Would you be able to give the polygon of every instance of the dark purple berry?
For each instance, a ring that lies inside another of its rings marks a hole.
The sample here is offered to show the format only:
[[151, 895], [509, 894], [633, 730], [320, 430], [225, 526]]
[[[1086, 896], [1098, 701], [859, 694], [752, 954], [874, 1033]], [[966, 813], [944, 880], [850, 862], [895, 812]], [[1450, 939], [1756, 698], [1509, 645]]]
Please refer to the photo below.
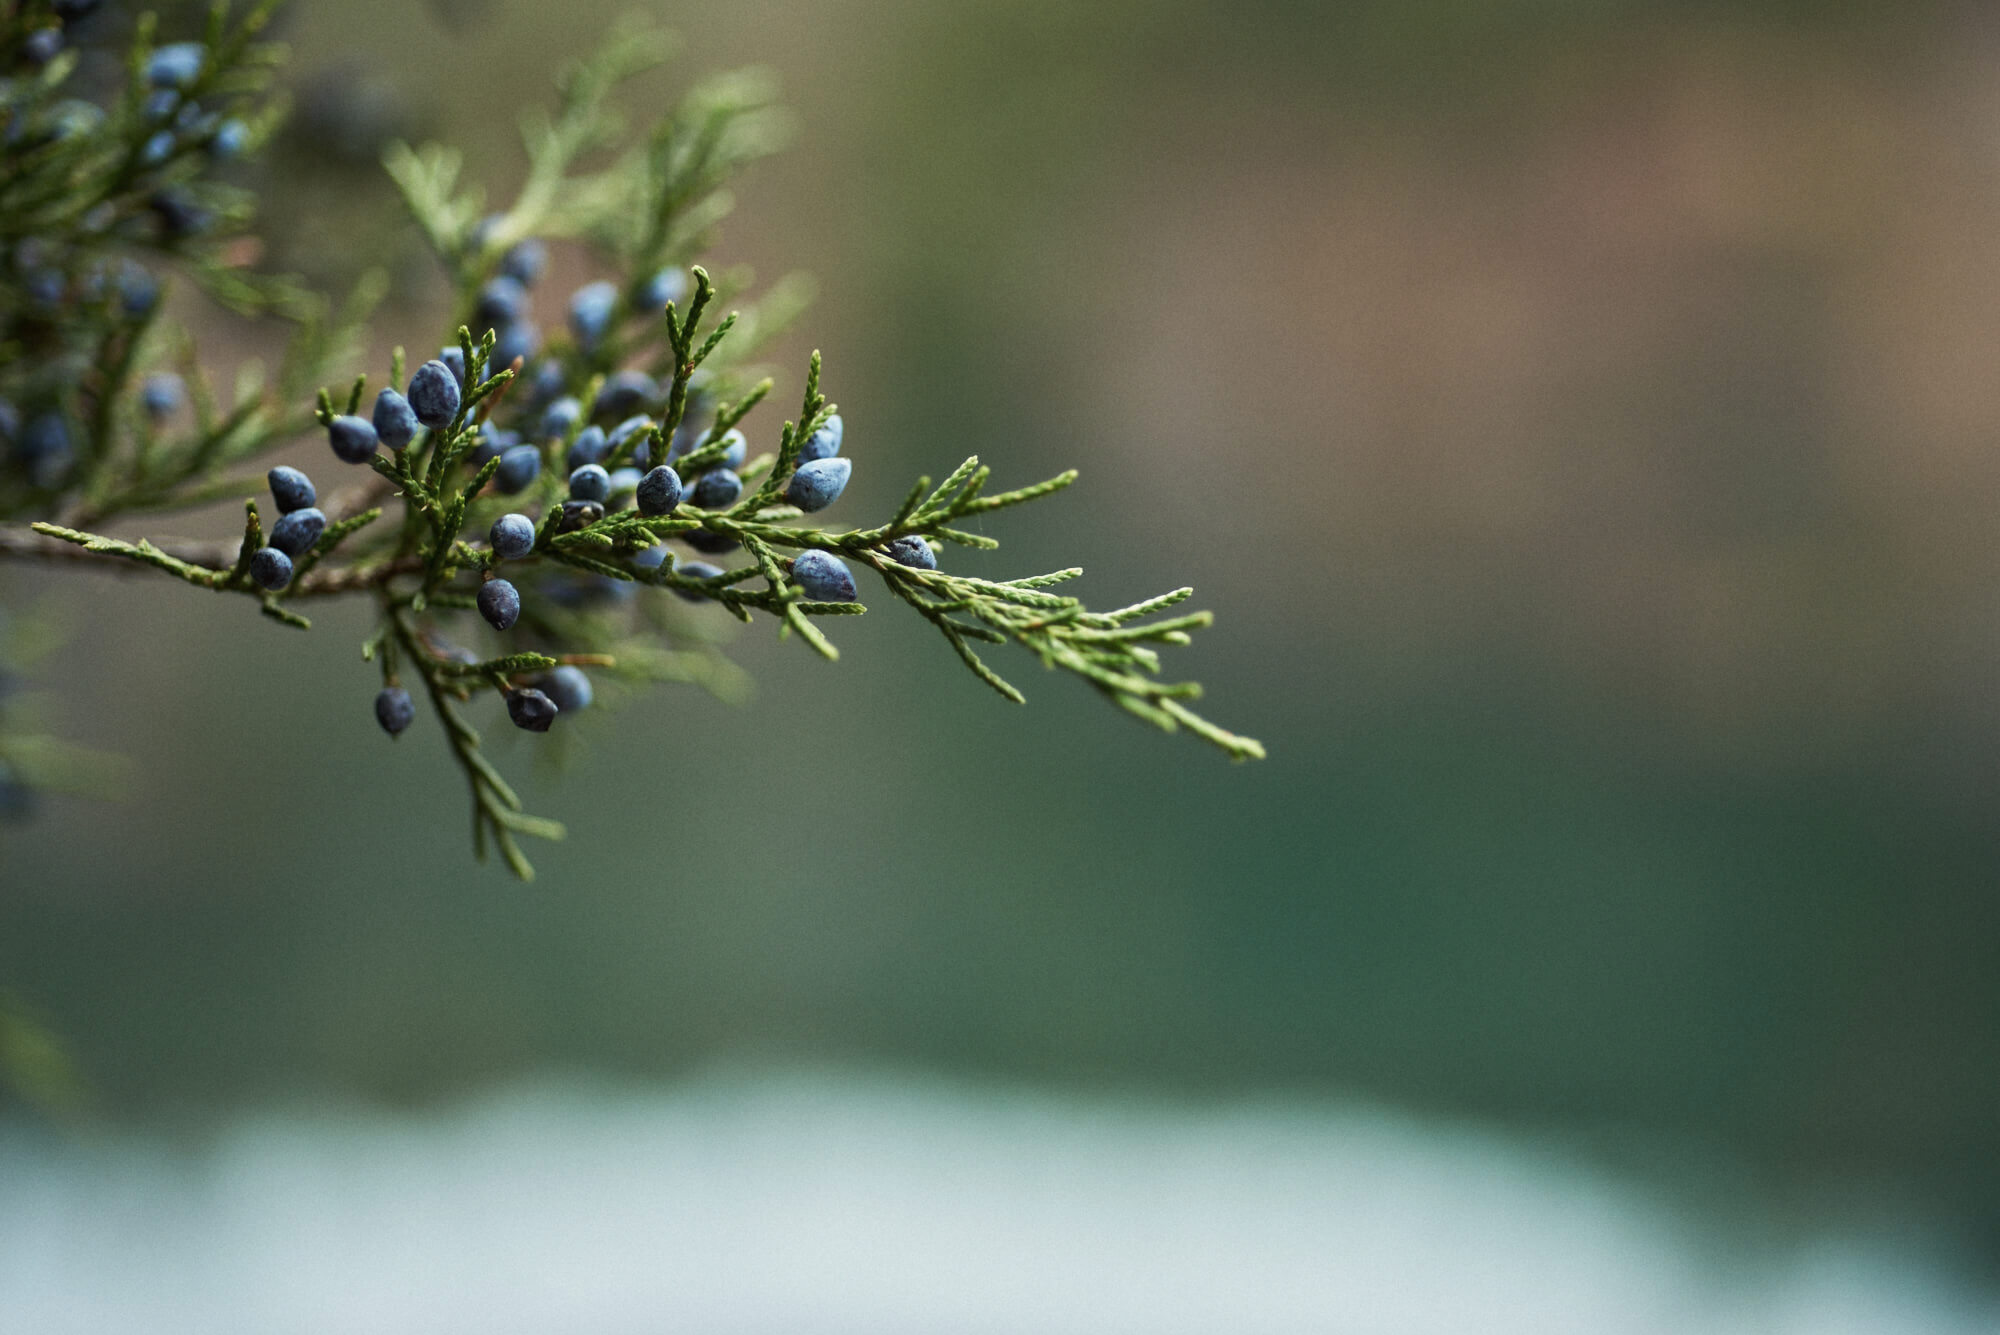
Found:
[[385, 687], [376, 696], [374, 704], [375, 715], [379, 724], [385, 732], [392, 736], [398, 735], [413, 723], [415, 715], [415, 706], [408, 692], [400, 687]]
[[511, 720], [518, 728], [539, 733], [548, 731], [559, 711], [558, 706], [541, 690], [529, 688], [510, 692], [507, 697], [507, 708]]
[[505, 631], [511, 628], [519, 618], [521, 606], [518, 592], [513, 584], [503, 579], [492, 579], [483, 584], [476, 595], [477, 606], [481, 614], [496, 630]]

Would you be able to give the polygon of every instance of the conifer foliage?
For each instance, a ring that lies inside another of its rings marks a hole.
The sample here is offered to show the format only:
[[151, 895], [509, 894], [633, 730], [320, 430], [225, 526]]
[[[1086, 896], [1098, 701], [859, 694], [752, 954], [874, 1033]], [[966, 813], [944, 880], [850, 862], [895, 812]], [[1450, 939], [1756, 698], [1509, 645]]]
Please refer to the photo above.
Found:
[[[613, 94], [668, 53], [665, 35], [641, 24], [619, 27], [594, 57], [562, 73], [553, 108], [523, 118], [527, 176], [512, 201], [493, 207], [452, 148], [394, 146], [384, 165], [451, 284], [455, 314], [438, 346], [366, 373], [353, 364], [366, 318], [388, 292], [377, 277], [337, 307], [290, 279], [257, 270], [253, 195], [226, 179], [225, 163], [257, 152], [277, 126], [282, 49], [260, 37], [274, 5], [216, 6], [198, 38], [166, 41], [140, 17], [117, 86], [79, 87], [77, 51], [97, 23], [90, 0], [13, 0], [0, 18], [0, 128], [9, 166], [0, 181], [0, 560], [145, 570], [252, 603], [269, 620], [303, 631], [323, 599], [367, 599], [378, 615], [361, 653], [374, 667], [344, 707], [372, 714], [388, 736], [420, 735], [425, 705], [470, 786], [476, 843], [528, 878], [523, 837], [561, 838], [561, 825], [530, 813], [481, 749], [475, 714], [543, 734], [594, 705], [593, 678], [698, 685], [732, 698], [742, 678], [719, 647], [717, 618], [765, 622], [831, 660], [827, 622], [860, 614], [874, 589], [928, 621], [965, 667], [1009, 702], [1024, 697], [986, 658], [1012, 644], [1163, 730], [1187, 732], [1242, 760], [1263, 750], [1195, 713], [1196, 684], [1161, 681], [1159, 649], [1184, 644], [1211, 616], [1178, 611], [1188, 588], [1101, 613], [1063, 590], [1079, 569], [997, 581], [952, 571], [952, 550], [997, 546], [970, 521], [1063, 491], [1075, 472], [1006, 490], [977, 457], [914, 484], [890, 515], [859, 527], [827, 523], [865, 457], [866, 423], [842, 421], [813, 353], [794, 415], [758, 428], [750, 416], [774, 390], [750, 359], [803, 305], [794, 284], [752, 295], [697, 262], [729, 204], [725, 181], [777, 145], [782, 125], [764, 79], [743, 73], [702, 82], [636, 140], [625, 137]], [[175, 281], [290, 331], [275, 369], [245, 366], [221, 389], [186, 334], [161, 320], [162, 285]], [[243, 500], [242, 532], [207, 542], [108, 534], [221, 499]], [[597, 276], [568, 294], [546, 291], [550, 246], [579, 248]], [[35, 776], [8, 762], [26, 747], [0, 728], [0, 804], [24, 805]], [[316, 432], [326, 444], [321, 466], [261, 468], [261, 456]]]

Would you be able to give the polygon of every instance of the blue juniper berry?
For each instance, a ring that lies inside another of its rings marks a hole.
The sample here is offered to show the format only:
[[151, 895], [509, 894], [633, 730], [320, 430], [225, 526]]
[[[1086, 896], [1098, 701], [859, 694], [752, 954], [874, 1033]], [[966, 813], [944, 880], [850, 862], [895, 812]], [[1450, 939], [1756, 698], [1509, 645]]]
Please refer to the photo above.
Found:
[[569, 323], [579, 342], [586, 347], [592, 346], [602, 337], [609, 325], [617, 304], [617, 290], [611, 282], [599, 280], [580, 287], [572, 294], [569, 305]]
[[740, 540], [731, 535], [702, 529], [687, 533], [682, 536], [689, 546], [705, 554], [714, 555], [727, 553], [737, 548], [740, 544]]
[[644, 571], [656, 571], [665, 565], [670, 554], [664, 544], [656, 544], [640, 551], [633, 556], [632, 563], [635, 568]]
[[157, 88], [180, 88], [192, 83], [199, 75], [207, 50], [200, 42], [181, 42], [160, 46], [154, 50], [148, 60], [145, 73], [148, 82]]
[[520, 615], [521, 605], [518, 592], [512, 583], [504, 579], [492, 579], [483, 584], [476, 595], [478, 611], [495, 630], [506, 631], [516, 623]]
[[683, 484], [677, 472], [671, 466], [661, 465], [648, 471], [637, 485], [635, 495], [636, 504], [641, 514], [650, 517], [669, 515], [679, 505], [683, 496]]
[[150, 271], [136, 261], [127, 259], [118, 269], [117, 288], [122, 309], [130, 316], [141, 316], [151, 311], [157, 300], [158, 292], [157, 280]]
[[645, 282], [638, 299], [638, 304], [646, 311], [656, 315], [663, 311], [668, 302], [678, 303], [685, 298], [688, 282], [686, 272], [677, 267], [669, 266], [658, 271]]
[[539, 329], [532, 320], [521, 319], [498, 326], [495, 344], [487, 364], [488, 375], [508, 368], [518, 360], [524, 364], [534, 356], [540, 345]]
[[609, 495], [613, 497], [634, 492], [642, 477], [640, 469], [630, 466], [622, 466], [609, 474]]
[[594, 693], [589, 679], [582, 669], [564, 664], [536, 678], [536, 686], [544, 692], [561, 713], [578, 712], [588, 708], [593, 703]]
[[284, 513], [271, 528], [268, 538], [269, 545], [295, 559], [312, 549], [324, 532], [326, 521], [325, 513], [314, 507], [306, 507]]
[[585, 464], [571, 473], [568, 483], [570, 496], [574, 499], [604, 503], [610, 493], [608, 473], [600, 464]]
[[565, 385], [565, 373], [560, 363], [550, 358], [544, 358], [537, 362], [528, 389], [527, 405], [530, 409], [539, 408], [549, 404], [561, 395]]
[[249, 134], [248, 126], [240, 120], [232, 118], [223, 121], [208, 142], [208, 151], [218, 158], [227, 159], [237, 157], [247, 145]]
[[593, 415], [624, 417], [655, 402], [660, 396], [658, 385], [652, 377], [642, 372], [629, 370], [618, 372], [609, 377], [598, 393], [593, 408]]
[[801, 448], [799, 460], [802, 464], [833, 457], [839, 453], [844, 432], [843, 422], [839, 414], [833, 414], [807, 438]]
[[287, 554], [273, 547], [266, 546], [258, 549], [252, 556], [249, 569], [252, 579], [262, 588], [274, 592], [283, 589], [290, 581], [293, 570], [292, 560]]
[[489, 419], [480, 425], [477, 435], [477, 444], [469, 458], [475, 469], [523, 443], [519, 432], [499, 427]]
[[407, 729], [414, 722], [415, 706], [408, 692], [400, 686], [389, 686], [382, 689], [376, 696], [374, 706], [376, 719], [383, 730], [393, 737]]
[[141, 158], [146, 165], [155, 166], [165, 163], [173, 154], [176, 143], [175, 137], [171, 132], [162, 130], [148, 138], [142, 149]]
[[720, 461], [723, 467], [730, 469], [741, 468], [747, 457], [747, 440], [742, 432], [736, 428], [732, 428], [719, 438], [724, 447], [724, 451]]
[[499, 268], [501, 274], [531, 288], [539, 279], [546, 267], [547, 253], [545, 245], [539, 239], [527, 238], [513, 245], [502, 257]]
[[907, 567], [923, 570], [936, 570], [938, 566], [936, 553], [927, 541], [919, 535], [906, 535], [890, 540], [884, 549], [891, 559]]
[[[432, 360], [419, 367], [409, 380], [408, 401], [418, 421], [433, 429], [441, 429], [449, 425], [459, 411], [462, 396], [460, 386], [464, 375], [462, 351], [458, 359], [461, 365], [456, 370], [444, 360]], [[447, 353], [461, 351], [448, 348]]]
[[570, 445], [566, 455], [566, 464], [572, 471], [585, 465], [600, 462], [610, 450], [609, 441], [602, 427], [592, 425], [585, 428]]
[[501, 515], [493, 524], [489, 533], [489, 540], [494, 554], [501, 559], [518, 559], [532, 552], [536, 539], [536, 529], [529, 517], [518, 512]]
[[786, 488], [785, 497], [788, 502], [809, 513], [825, 509], [839, 498], [848, 482], [852, 468], [851, 460], [843, 457], [832, 457], [813, 461], [798, 468]]
[[441, 349], [439, 359], [447, 368], [451, 374], [456, 385], [462, 390], [465, 384], [467, 375], [467, 365], [464, 351], [460, 346], [452, 345]]
[[475, 306], [475, 319], [485, 326], [498, 326], [510, 323], [522, 317], [528, 309], [530, 299], [526, 287], [517, 279], [502, 275], [487, 282], [479, 292]]
[[32, 32], [22, 44], [22, 51], [29, 61], [37, 66], [46, 65], [60, 54], [63, 44], [63, 36], [59, 29], [45, 28]]
[[411, 442], [419, 423], [415, 409], [405, 397], [393, 388], [385, 388], [379, 392], [372, 414], [372, 423], [381, 442], [394, 451], [401, 451]]
[[[654, 425], [652, 418], [644, 414], [637, 414], [622, 421], [610, 431], [608, 439], [609, 450], [616, 450], [635, 434], [645, 431]], [[650, 442], [639, 444], [632, 453], [632, 458], [642, 466], [651, 462]]]
[[[676, 562], [674, 573], [684, 579], [691, 580], [706, 580], [718, 577], [725, 573], [721, 568], [709, 562], [698, 561]], [[687, 601], [696, 602], [703, 601], [708, 595], [696, 590], [676, 588], [675, 593]]]
[[379, 436], [371, 422], [358, 416], [342, 415], [334, 418], [328, 428], [330, 444], [336, 457], [349, 464], [362, 464], [375, 454]]
[[851, 602], [856, 600], [857, 592], [853, 577], [843, 562], [827, 553], [815, 549], [803, 552], [792, 561], [791, 575], [810, 600], [830, 602]]
[[519, 493], [531, 485], [539, 475], [542, 467], [542, 457], [539, 449], [531, 445], [516, 445], [503, 451], [500, 466], [494, 477], [494, 485], [501, 494], [511, 495]]
[[183, 398], [183, 382], [179, 376], [170, 372], [157, 372], [148, 375], [142, 385], [141, 396], [142, 404], [148, 416], [157, 421], [163, 420], [173, 414], [179, 407]]
[[278, 510], [282, 514], [313, 506], [316, 502], [316, 491], [309, 477], [298, 469], [282, 465], [271, 468], [267, 475], [267, 482]]
[[603, 517], [604, 509], [602, 502], [572, 498], [562, 503], [559, 529], [564, 532], [573, 531], [596, 522]]
[[540, 433], [545, 438], [558, 438], [567, 436], [582, 417], [582, 404], [574, 397], [565, 396], [557, 399], [544, 410], [540, 424]]
[[742, 481], [734, 471], [728, 468], [717, 468], [703, 474], [694, 482], [690, 499], [693, 504], [704, 509], [719, 509], [734, 503], [742, 493]]
[[507, 708], [510, 719], [520, 729], [539, 733], [548, 731], [559, 711], [558, 706], [541, 690], [529, 688], [510, 691], [507, 696]]

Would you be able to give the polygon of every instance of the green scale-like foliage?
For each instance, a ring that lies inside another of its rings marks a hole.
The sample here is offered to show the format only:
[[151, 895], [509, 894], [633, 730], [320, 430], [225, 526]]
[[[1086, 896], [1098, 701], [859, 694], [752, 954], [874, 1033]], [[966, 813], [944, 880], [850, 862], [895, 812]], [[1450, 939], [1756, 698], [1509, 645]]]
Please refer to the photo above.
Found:
[[[862, 601], [812, 601], [792, 576], [798, 554], [818, 550], [865, 574], [935, 627], [963, 664], [1009, 702], [1025, 698], [981, 653], [1010, 643], [1083, 680], [1127, 711], [1167, 731], [1185, 730], [1241, 760], [1263, 751], [1194, 712], [1197, 684], [1161, 682], [1159, 652], [1211, 623], [1208, 612], [1170, 614], [1192, 591], [1183, 588], [1115, 611], [1096, 612], [1061, 589], [1079, 569], [997, 581], [899, 562], [891, 543], [918, 536], [936, 552], [998, 546], [966, 521], [1063, 491], [1074, 471], [1014, 490], [989, 490], [990, 467], [968, 458], [938, 485], [920, 478], [885, 522], [849, 530], [817, 526], [785, 498], [805, 443], [835, 415], [813, 353], [797, 414], [774, 431], [774, 447], [741, 463], [742, 492], [725, 506], [643, 515], [625, 489], [600, 506], [565, 510], [565, 455], [579, 432], [627, 414], [592, 408], [610, 376], [641, 370], [655, 391], [635, 409], [649, 419], [601, 460], [607, 469], [668, 458], [687, 481], [723, 464], [731, 433], [774, 388], [748, 360], [802, 308], [802, 283], [781, 283], [750, 303], [739, 279], [691, 264], [730, 205], [723, 185], [740, 166], [773, 150], [783, 126], [763, 79], [740, 74], [701, 84], [639, 142], [624, 147], [611, 93], [666, 54], [664, 36], [641, 25], [619, 29], [598, 55], [561, 76], [556, 110], [524, 119], [529, 173], [511, 205], [492, 211], [450, 148], [394, 146], [385, 165], [452, 284], [466, 378], [456, 418], [353, 470], [354, 483], [320, 496], [329, 524], [277, 593], [250, 577], [266, 524], [251, 499], [240, 543], [123, 540], [89, 531], [107, 517], [185, 507], [256, 489], [248, 461], [341, 414], [369, 413], [368, 377], [309, 396], [346, 358], [381, 282], [369, 279], [341, 319], [289, 282], [251, 273], [241, 261], [253, 200], [211, 179], [199, 134], [158, 163], [145, 160], [161, 109], [145, 80], [152, 26], [141, 22], [124, 89], [103, 117], [48, 138], [73, 61], [67, 53], [12, 80], [4, 96], [9, 132], [34, 143], [0, 189], [0, 238], [18, 264], [23, 246], [59, 257], [70, 288], [48, 311], [10, 299], [0, 397], [66, 422], [74, 450], [55, 468], [14, 445], [0, 474], [0, 516], [33, 522], [0, 526], [0, 557], [123, 562], [255, 601], [269, 618], [306, 630], [310, 603], [335, 596], [372, 599], [380, 621], [362, 647], [385, 683], [429, 701], [472, 791], [476, 847], [494, 846], [517, 876], [533, 875], [519, 838], [561, 838], [562, 825], [531, 814], [484, 754], [465, 707], [483, 692], [512, 697], [563, 665], [740, 696], [742, 675], [718, 648], [712, 603], [748, 624], [763, 616], [829, 660], [838, 654], [820, 623], [865, 611]], [[168, 263], [221, 302], [295, 325], [284, 367], [274, 378], [242, 373], [225, 410], [184, 337], [108, 296], [86, 297], [90, 275], [141, 262]], [[480, 297], [520, 243], [581, 243], [609, 275], [615, 291], [602, 332], [587, 340], [562, 334], [502, 365], [504, 329], [479, 329]], [[270, 133], [275, 49], [255, 40], [270, 5], [233, 20], [218, 6], [207, 31], [202, 73], [175, 97], [245, 126], [252, 146]], [[193, 430], [168, 440], [137, 404], [140, 375], [172, 358], [191, 384]], [[496, 495], [493, 434], [536, 446], [543, 469], [525, 491]], [[522, 589], [520, 621], [496, 636], [473, 611], [480, 583], [502, 574]], [[531, 553], [503, 563], [485, 542], [492, 521], [510, 511], [539, 517]], [[30, 3], [7, 18], [0, 56], [18, 71], [28, 31], [55, 23], [52, 11]], [[638, 560], [659, 543], [690, 543], [734, 567], [707, 576], [677, 556]], [[164, 226], [155, 200], [167, 189], [204, 211], [200, 229]], [[564, 433], [542, 433], [545, 405], [567, 395], [585, 407]], [[685, 299], [648, 304], [649, 278], [677, 269]], [[497, 648], [483, 659], [455, 644], [475, 634]], [[387, 371], [391, 388], [408, 387], [400, 348]]]

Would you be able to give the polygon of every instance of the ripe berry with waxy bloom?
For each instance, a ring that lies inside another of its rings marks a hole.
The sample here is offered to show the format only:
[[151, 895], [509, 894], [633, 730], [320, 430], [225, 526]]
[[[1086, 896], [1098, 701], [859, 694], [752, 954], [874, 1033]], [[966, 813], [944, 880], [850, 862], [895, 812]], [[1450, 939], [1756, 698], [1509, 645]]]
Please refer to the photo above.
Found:
[[267, 481], [275, 503], [280, 513], [287, 513], [313, 506], [316, 501], [316, 491], [309, 477], [298, 469], [280, 465], [272, 468], [267, 475]]
[[481, 614], [496, 630], [505, 631], [511, 628], [519, 618], [521, 605], [518, 592], [513, 584], [503, 579], [492, 579], [483, 584], [476, 595], [476, 603]]
[[412, 376], [408, 388], [408, 400], [417, 418], [423, 425], [436, 429], [448, 426], [458, 412], [462, 397], [460, 385], [463, 375], [462, 366], [457, 372], [442, 359], [425, 362]]
[[375, 428], [368, 420], [355, 416], [342, 415], [334, 418], [328, 427], [330, 444], [336, 457], [349, 464], [361, 464], [374, 455], [379, 439]]
[[391, 388], [385, 388], [379, 393], [372, 412], [372, 423], [381, 442], [392, 450], [401, 451], [410, 443], [419, 424], [419, 419], [411, 403], [399, 392]]
[[285, 553], [273, 547], [266, 546], [257, 550], [252, 557], [249, 569], [253, 581], [266, 590], [275, 591], [283, 589], [290, 581], [293, 570], [292, 559]]
[[408, 692], [400, 687], [385, 687], [377, 695], [374, 705], [375, 714], [379, 724], [386, 733], [394, 737], [408, 728], [415, 719], [415, 706]]
[[827, 553], [815, 549], [802, 552], [792, 563], [792, 577], [810, 600], [829, 602], [851, 602], [856, 600], [857, 590], [851, 574], [843, 562]]

